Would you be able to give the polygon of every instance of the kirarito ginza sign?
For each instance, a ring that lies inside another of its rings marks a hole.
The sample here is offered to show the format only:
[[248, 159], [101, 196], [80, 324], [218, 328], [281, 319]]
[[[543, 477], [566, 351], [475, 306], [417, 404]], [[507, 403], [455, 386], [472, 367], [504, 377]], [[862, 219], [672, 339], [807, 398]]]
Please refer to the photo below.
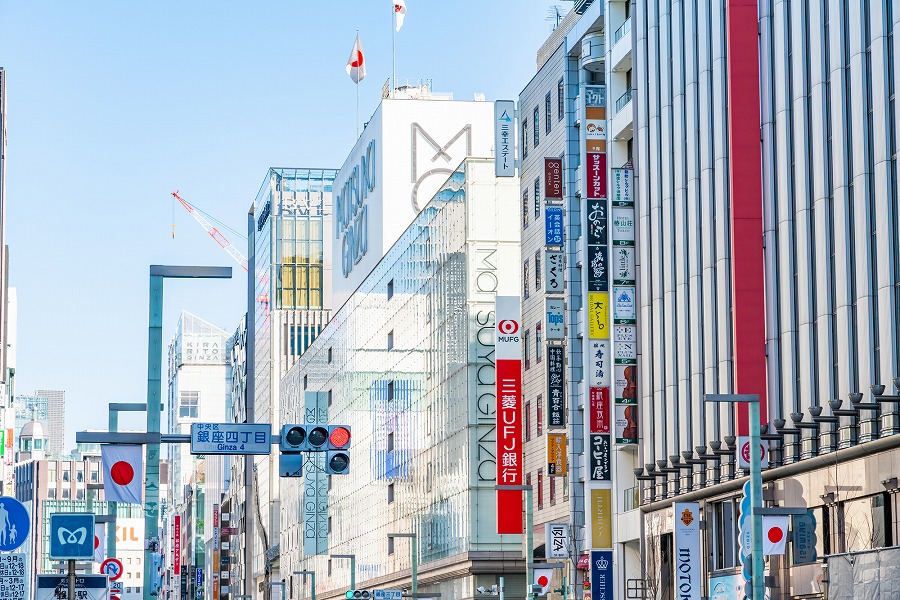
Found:
[[[495, 348], [496, 370], [497, 468], [497, 484], [502, 485], [523, 485], [522, 470], [521, 387], [521, 299], [517, 296], [496, 296], [496, 333]], [[497, 533], [524, 533], [521, 515], [522, 492], [499, 490], [497, 494], [498, 524]]]

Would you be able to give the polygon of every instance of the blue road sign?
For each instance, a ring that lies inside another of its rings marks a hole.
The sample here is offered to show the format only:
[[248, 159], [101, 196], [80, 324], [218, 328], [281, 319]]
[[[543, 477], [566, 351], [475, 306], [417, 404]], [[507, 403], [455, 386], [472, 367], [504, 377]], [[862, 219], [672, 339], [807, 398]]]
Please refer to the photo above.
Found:
[[401, 590], [397, 589], [374, 589], [374, 600], [401, 600]]
[[209, 423], [191, 423], [191, 454], [255, 455], [267, 455], [271, 453], [271, 424]]
[[94, 556], [94, 513], [56, 513], [50, 515], [50, 537], [49, 558], [56, 560], [92, 560]]
[[10, 497], [0, 496], [0, 551], [7, 552], [15, 550], [25, 542], [30, 531], [30, 517], [24, 506], [18, 501]]

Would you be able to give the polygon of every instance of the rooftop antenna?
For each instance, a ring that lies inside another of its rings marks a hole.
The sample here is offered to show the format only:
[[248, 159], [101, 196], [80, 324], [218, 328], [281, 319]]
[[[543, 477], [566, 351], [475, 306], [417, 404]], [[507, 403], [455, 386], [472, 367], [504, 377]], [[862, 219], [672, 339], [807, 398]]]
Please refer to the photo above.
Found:
[[557, 29], [562, 20], [569, 13], [568, 9], [563, 9], [561, 5], [551, 5], [547, 10], [547, 16], [544, 20], [551, 22], [551, 29], [553, 30]]

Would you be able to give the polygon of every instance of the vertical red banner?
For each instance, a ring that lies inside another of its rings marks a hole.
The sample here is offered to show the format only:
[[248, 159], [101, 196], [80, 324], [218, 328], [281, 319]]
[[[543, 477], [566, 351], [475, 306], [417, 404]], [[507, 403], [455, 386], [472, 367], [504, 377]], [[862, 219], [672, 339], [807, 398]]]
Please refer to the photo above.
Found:
[[[497, 485], [523, 485], [522, 384], [521, 345], [521, 299], [517, 296], [496, 296], [496, 334], [495, 351], [496, 367], [497, 471]], [[497, 490], [497, 532], [501, 534], [523, 534], [522, 491]]]
[[174, 518], [173, 549], [173, 573], [177, 576], [181, 571], [181, 517], [177, 515]]
[[544, 158], [544, 194], [547, 199], [557, 199], [561, 200], [563, 196], [563, 186], [562, 175], [563, 171], [561, 158]]
[[590, 406], [589, 429], [590, 433], [610, 433], [610, 388], [599, 388], [591, 387], [589, 391], [590, 393]]
[[587, 163], [586, 167], [587, 177], [587, 199], [598, 199], [607, 197], [607, 162], [605, 153], [587, 152], [586, 157]]

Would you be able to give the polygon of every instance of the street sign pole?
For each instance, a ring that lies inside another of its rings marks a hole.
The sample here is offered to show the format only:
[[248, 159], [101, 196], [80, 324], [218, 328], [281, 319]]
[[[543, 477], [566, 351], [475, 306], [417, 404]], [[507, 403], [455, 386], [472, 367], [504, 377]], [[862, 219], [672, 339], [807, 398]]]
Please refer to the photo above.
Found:
[[75, 589], [76, 585], [75, 570], [75, 560], [68, 560], [68, 593], [67, 598], [71, 600], [75, 599]]

